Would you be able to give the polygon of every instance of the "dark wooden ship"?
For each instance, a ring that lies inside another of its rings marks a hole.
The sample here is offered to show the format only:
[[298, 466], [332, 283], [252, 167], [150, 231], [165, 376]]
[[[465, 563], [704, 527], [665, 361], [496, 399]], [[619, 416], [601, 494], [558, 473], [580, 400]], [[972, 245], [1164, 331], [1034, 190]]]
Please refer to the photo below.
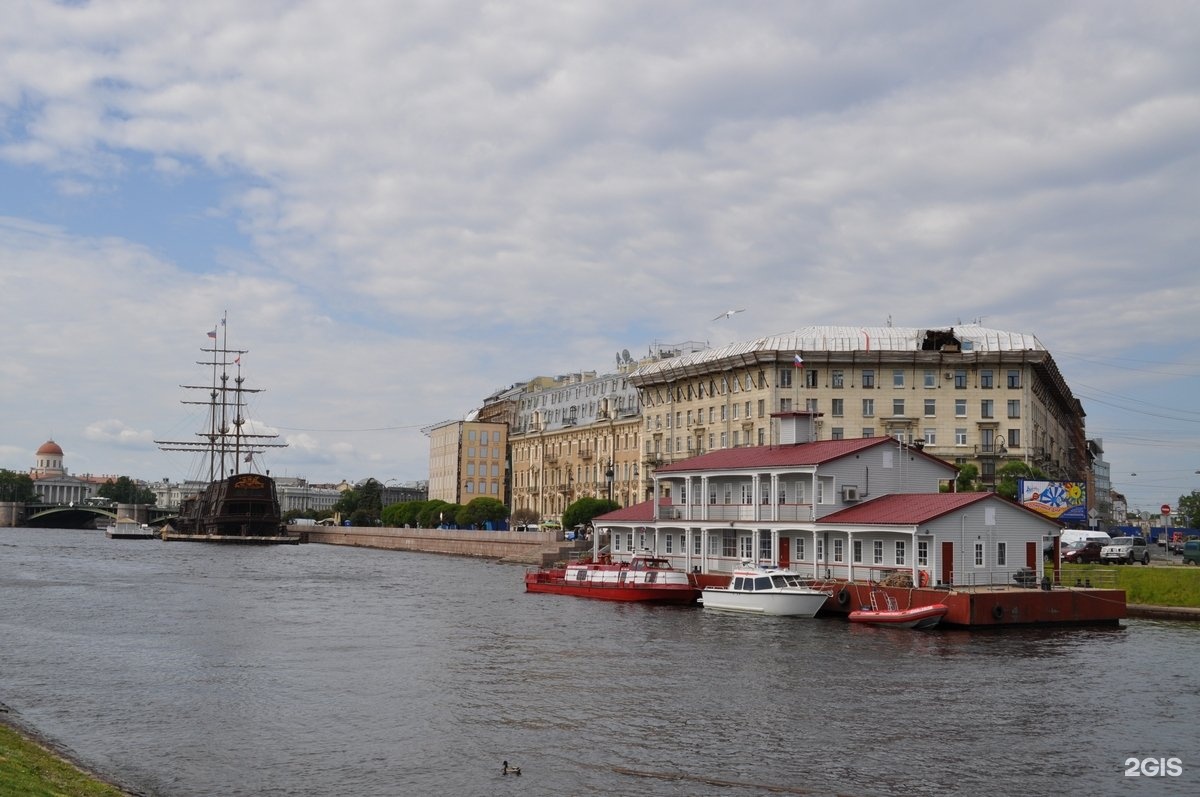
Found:
[[249, 351], [229, 347], [226, 320], [222, 319], [218, 327], [209, 334], [213, 345], [201, 349], [208, 359], [197, 362], [210, 372], [211, 380], [209, 385], [181, 385], [186, 390], [208, 391], [208, 398], [202, 401], [184, 400], [185, 404], [205, 405], [206, 409], [206, 427], [197, 434], [197, 439], [185, 441], [156, 441], [161, 450], [190, 452], [197, 455], [208, 474], [197, 479], [206, 485], [198, 492], [181, 500], [178, 517], [163, 527], [162, 540], [257, 544], [294, 544], [299, 542], [299, 536], [288, 534], [282, 519], [276, 486], [268, 471], [256, 473], [257, 456], [267, 448], [286, 447], [285, 443], [273, 442], [279, 435], [250, 433], [246, 430], [245, 405], [247, 396], [263, 391], [245, 387], [241, 359]]

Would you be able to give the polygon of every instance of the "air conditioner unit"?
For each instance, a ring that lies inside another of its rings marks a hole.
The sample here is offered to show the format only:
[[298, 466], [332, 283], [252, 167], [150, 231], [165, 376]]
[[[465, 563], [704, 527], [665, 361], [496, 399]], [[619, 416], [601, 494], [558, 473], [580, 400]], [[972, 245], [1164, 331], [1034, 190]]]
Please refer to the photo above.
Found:
[[842, 498], [844, 502], [858, 502], [860, 499], [859, 492], [857, 486], [848, 485], [842, 487]]

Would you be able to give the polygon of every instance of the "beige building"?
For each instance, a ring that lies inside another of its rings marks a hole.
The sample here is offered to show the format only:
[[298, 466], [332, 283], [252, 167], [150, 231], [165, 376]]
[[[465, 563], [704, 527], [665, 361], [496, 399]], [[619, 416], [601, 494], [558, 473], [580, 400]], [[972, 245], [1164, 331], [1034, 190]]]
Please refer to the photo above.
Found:
[[473, 414], [470, 419], [463, 421], [449, 421], [423, 429], [430, 439], [430, 474], [428, 486], [428, 499], [464, 505], [478, 497], [490, 497], [509, 505], [509, 497], [506, 492], [507, 474], [506, 458], [508, 425], [504, 423], [478, 421]]
[[623, 507], [646, 499], [653, 483], [641, 463], [641, 399], [629, 376], [641, 365], [702, 350], [704, 344], [689, 342], [653, 346], [644, 358], [635, 362], [627, 350], [617, 355], [615, 372], [602, 375], [589, 371], [553, 377], [538, 377], [522, 385], [519, 394], [512, 397], [516, 405], [510, 434], [512, 473], [512, 510], [533, 509], [543, 520], [558, 519], [570, 504], [582, 497], [609, 498]]
[[772, 414], [804, 411], [812, 414], [813, 440], [831, 440], [889, 435], [957, 465], [975, 463], [984, 485], [995, 484], [997, 469], [1012, 458], [1025, 461], [1055, 479], [1086, 480], [1089, 469], [1083, 409], [1062, 378], [1049, 352], [1031, 335], [968, 325], [942, 329], [820, 326], [804, 327], [791, 333], [688, 354], [640, 366], [629, 378], [642, 394], [641, 457], [643, 471], [713, 450], [779, 444], [779, 428]]

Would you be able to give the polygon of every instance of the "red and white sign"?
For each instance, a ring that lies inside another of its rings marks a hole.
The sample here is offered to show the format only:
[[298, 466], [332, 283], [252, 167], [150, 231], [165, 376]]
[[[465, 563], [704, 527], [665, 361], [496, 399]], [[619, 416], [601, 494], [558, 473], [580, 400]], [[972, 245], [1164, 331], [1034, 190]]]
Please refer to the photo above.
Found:
[[1163, 504], [1160, 509], [1162, 515], [1170, 515], [1171, 509], [1169, 505]]

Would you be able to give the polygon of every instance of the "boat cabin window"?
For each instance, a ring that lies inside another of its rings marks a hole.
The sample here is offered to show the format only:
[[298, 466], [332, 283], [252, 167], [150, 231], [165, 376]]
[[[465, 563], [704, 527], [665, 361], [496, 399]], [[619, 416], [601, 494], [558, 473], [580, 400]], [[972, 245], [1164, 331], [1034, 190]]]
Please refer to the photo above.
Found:
[[785, 577], [780, 575], [776, 575], [771, 578], [772, 585], [776, 588], [783, 588], [789, 586]]
[[735, 577], [733, 583], [733, 589], [738, 590], [743, 590], [743, 577]]
[[755, 579], [754, 588], [756, 590], [767, 590], [771, 589], [771, 577], [767, 576], [762, 576]]
[[576, 580], [582, 581], [587, 580], [587, 571], [584, 569], [579, 569], [576, 574]]

